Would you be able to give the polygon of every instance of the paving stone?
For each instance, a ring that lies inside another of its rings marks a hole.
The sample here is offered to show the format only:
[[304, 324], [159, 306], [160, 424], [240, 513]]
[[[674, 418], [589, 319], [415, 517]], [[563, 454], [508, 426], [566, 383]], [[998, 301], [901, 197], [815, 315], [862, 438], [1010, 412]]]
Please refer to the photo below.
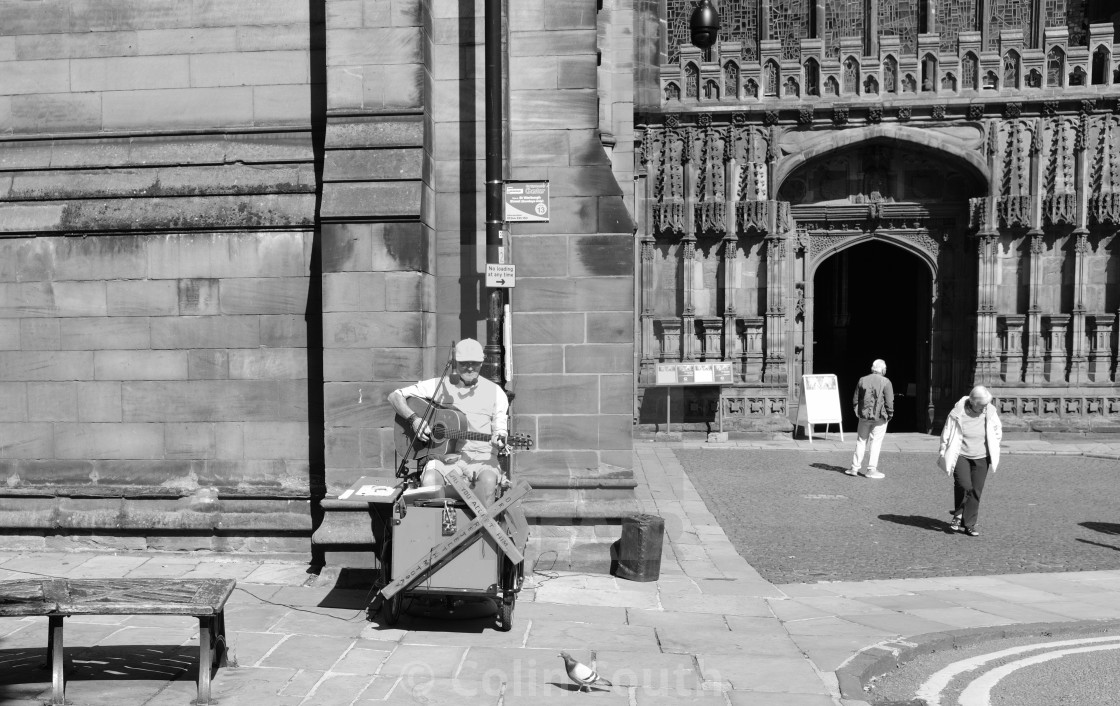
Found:
[[604, 630], [600, 627], [579, 623], [556, 622], [548, 622], [534, 623], [525, 644], [528, 647], [551, 648], [570, 651], [589, 647], [596, 650], [648, 649], [655, 648], [657, 643], [654, 629], [646, 626], [617, 626], [608, 631]]
[[351, 646], [354, 641], [347, 638], [304, 636], [287, 636], [289, 638], [281, 642], [268, 654], [259, 661], [259, 666], [265, 667], [327, 671], [336, 663]]
[[428, 680], [435, 678], [451, 678], [457, 670], [467, 649], [463, 647], [449, 646], [440, 646], [402, 645], [394, 651], [383, 664], [379, 674], [385, 676], [402, 676], [405, 681]]
[[743, 659], [742, 655], [719, 655], [701, 654], [697, 656], [703, 678], [707, 681], [727, 683], [736, 689], [750, 689], [757, 692], [828, 694], [827, 689], [811, 666], [802, 658], [758, 657]]

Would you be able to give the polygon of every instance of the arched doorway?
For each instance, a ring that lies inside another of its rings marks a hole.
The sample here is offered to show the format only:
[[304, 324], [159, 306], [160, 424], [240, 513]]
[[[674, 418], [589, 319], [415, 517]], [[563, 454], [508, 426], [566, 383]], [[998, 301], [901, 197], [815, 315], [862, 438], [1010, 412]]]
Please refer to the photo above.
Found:
[[812, 283], [812, 303], [813, 319], [811, 365], [814, 373], [835, 373], [838, 377], [845, 428], [854, 428], [855, 420], [850, 403], [858, 377], [869, 372], [873, 359], [882, 358], [888, 365], [887, 375], [894, 385], [896, 414], [889, 431], [926, 431], [929, 388], [932, 279], [928, 265], [911, 252], [884, 241], [872, 240], [842, 250], [823, 261], [817, 268]]
[[804, 316], [794, 324], [794, 339], [801, 344], [803, 372], [836, 373], [841, 389], [841, 409], [847, 428], [856, 424], [849, 404], [858, 378], [867, 373], [874, 358], [884, 358], [898, 398], [892, 431], [931, 432], [949, 402], [970, 382], [975, 344], [977, 258], [974, 239], [970, 239], [969, 200], [986, 193], [986, 178], [969, 155], [936, 149], [933, 145], [878, 135], [815, 154], [780, 177], [779, 199], [789, 201], [805, 256], [794, 267], [805, 297]]

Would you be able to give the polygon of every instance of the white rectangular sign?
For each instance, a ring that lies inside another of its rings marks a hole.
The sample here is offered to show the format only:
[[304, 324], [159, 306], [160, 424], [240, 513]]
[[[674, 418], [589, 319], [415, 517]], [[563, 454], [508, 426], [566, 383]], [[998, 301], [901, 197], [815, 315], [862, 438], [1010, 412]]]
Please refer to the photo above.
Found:
[[544, 180], [539, 182], [507, 182], [503, 183], [504, 205], [504, 220], [508, 222], [549, 222], [549, 182]]
[[515, 285], [515, 265], [511, 264], [501, 264], [487, 263], [486, 268], [486, 287], [491, 288], [513, 288]]

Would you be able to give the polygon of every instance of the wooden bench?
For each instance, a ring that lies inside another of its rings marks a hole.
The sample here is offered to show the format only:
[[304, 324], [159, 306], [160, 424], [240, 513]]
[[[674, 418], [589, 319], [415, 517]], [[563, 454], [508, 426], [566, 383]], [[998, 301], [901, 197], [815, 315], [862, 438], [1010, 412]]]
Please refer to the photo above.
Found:
[[0, 581], [0, 617], [47, 616], [49, 623], [47, 662], [51, 667], [53, 689], [50, 704], [65, 705], [63, 620], [70, 615], [177, 615], [198, 617], [200, 626], [199, 643], [198, 695], [193, 704], [210, 704], [211, 679], [218, 668], [227, 665], [227, 648], [224, 620], [224, 606], [235, 587], [237, 581], [225, 579], [38, 579], [28, 580]]

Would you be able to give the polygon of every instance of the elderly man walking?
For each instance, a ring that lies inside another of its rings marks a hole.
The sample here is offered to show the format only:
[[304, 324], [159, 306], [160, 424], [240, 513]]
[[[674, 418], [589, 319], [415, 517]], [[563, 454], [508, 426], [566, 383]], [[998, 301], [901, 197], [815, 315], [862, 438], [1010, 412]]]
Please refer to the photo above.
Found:
[[860, 378], [853, 399], [854, 410], [858, 420], [857, 439], [851, 466], [845, 473], [852, 476], [858, 476], [870, 438], [870, 452], [865, 477], [873, 479], [881, 479], [886, 476], [878, 470], [878, 460], [887, 425], [894, 413], [894, 395], [892, 383], [885, 377], [886, 363], [879, 358], [872, 362], [870, 374]]

